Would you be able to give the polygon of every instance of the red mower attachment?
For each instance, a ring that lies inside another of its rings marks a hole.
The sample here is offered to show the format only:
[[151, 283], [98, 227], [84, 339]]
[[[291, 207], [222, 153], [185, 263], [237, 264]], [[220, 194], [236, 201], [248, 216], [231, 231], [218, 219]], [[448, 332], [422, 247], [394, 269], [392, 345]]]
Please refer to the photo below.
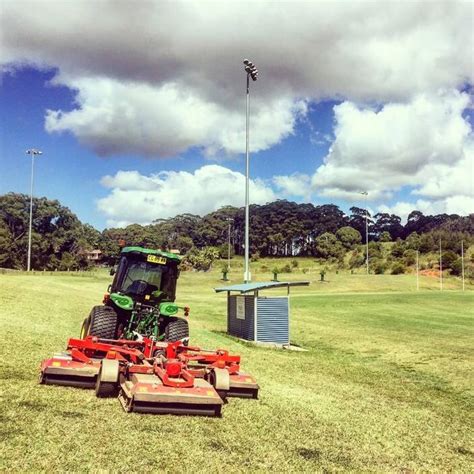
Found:
[[227, 396], [237, 396], [247, 398], [258, 398], [258, 385], [253, 377], [240, 372], [240, 356], [231, 355], [225, 350], [210, 351], [186, 346], [180, 341], [169, 343], [155, 342], [147, 337], [140, 341], [101, 339], [91, 336], [84, 339], [70, 339], [66, 351], [43, 361], [41, 365], [40, 383], [72, 386], [84, 388], [95, 388], [98, 397], [118, 396], [123, 407], [127, 412], [163, 413], [220, 416], [223, 403]]

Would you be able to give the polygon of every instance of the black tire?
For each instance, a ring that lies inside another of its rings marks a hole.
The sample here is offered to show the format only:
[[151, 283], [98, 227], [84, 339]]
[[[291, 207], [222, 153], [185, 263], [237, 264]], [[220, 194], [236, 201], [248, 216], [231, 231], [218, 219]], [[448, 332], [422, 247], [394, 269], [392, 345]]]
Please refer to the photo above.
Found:
[[82, 324], [80, 334], [80, 339], [84, 339], [88, 336], [89, 332], [90, 322], [90, 317], [86, 317], [88, 318], [85, 318]]
[[117, 315], [113, 308], [106, 306], [96, 306], [93, 307], [89, 317], [90, 322], [89, 325], [87, 335], [94, 336], [104, 339], [116, 339], [117, 319]]
[[188, 323], [185, 319], [177, 318], [175, 319], [171, 319], [167, 325], [165, 329], [165, 341], [173, 342], [187, 338], [189, 338], [189, 328]]

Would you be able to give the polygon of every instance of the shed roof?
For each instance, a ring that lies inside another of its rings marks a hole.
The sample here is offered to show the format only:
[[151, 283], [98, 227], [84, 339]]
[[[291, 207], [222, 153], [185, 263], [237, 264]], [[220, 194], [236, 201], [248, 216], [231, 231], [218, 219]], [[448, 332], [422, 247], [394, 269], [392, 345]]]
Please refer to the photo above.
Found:
[[230, 292], [234, 291], [236, 292], [240, 292], [241, 294], [260, 290], [274, 288], [282, 287], [301, 286], [308, 286], [310, 282], [308, 281], [277, 282], [269, 281], [271, 282], [261, 282], [245, 283], [223, 287], [218, 288], [214, 288], [216, 292]]

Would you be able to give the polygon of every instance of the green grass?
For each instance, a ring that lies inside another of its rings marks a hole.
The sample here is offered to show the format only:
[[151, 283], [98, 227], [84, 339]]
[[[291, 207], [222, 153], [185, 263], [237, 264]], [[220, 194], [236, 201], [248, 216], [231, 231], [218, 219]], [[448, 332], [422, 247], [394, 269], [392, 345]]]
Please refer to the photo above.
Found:
[[[211, 288], [222, 285], [217, 272], [181, 274], [178, 300], [191, 306], [190, 324], [193, 343], [207, 347], [225, 347], [243, 356], [243, 367], [257, 377], [262, 389], [259, 401], [233, 399], [224, 407], [222, 419], [126, 414], [116, 399], [98, 400], [92, 391], [36, 384], [40, 360], [65, 347], [68, 336], [77, 336], [82, 319], [101, 298], [110, 278], [103, 272], [79, 278], [74, 274], [41, 275], [10, 274], [0, 275], [1, 379], [0, 471], [68, 470], [237, 472], [242, 471], [404, 471], [447, 471], [470, 472], [474, 471], [472, 365], [474, 291], [459, 292], [459, 280], [447, 279], [445, 286], [449, 291], [439, 292], [433, 279], [421, 279], [422, 291], [417, 292], [413, 275], [391, 276], [328, 274], [329, 283], [318, 283], [319, 274], [308, 265], [310, 272], [285, 275], [292, 279], [311, 279], [313, 285], [292, 290], [291, 340], [308, 351], [296, 352], [257, 348], [225, 335], [225, 295], [215, 295]], [[236, 262], [231, 278], [237, 281], [241, 273], [240, 262]]]

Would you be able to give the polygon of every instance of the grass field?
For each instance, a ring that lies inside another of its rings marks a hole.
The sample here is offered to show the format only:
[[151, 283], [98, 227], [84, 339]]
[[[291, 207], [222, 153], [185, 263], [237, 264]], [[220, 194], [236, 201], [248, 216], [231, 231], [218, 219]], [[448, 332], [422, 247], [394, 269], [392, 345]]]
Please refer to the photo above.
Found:
[[225, 335], [225, 296], [213, 294], [212, 288], [221, 285], [218, 272], [182, 274], [177, 298], [191, 306], [191, 342], [206, 347], [226, 347], [243, 356], [243, 367], [257, 377], [262, 390], [259, 401], [233, 399], [224, 407], [222, 419], [125, 414], [116, 399], [98, 400], [92, 391], [36, 385], [40, 360], [65, 347], [68, 336], [78, 336], [80, 323], [93, 305], [99, 303], [110, 278], [104, 273], [85, 275], [0, 274], [1, 370], [1, 428], [0, 471], [68, 470], [237, 472], [242, 471], [388, 471], [392, 472], [435, 471], [473, 472], [474, 466], [473, 427], [473, 387], [474, 293], [471, 286], [461, 293], [459, 280], [447, 279], [444, 292], [436, 291], [437, 282], [426, 278], [420, 281], [421, 291], [417, 292], [414, 275], [391, 276], [328, 274], [329, 283], [318, 283], [319, 275], [311, 271], [290, 275], [290, 279], [311, 279], [313, 285], [292, 291], [291, 339], [308, 352], [296, 352], [257, 348]]

